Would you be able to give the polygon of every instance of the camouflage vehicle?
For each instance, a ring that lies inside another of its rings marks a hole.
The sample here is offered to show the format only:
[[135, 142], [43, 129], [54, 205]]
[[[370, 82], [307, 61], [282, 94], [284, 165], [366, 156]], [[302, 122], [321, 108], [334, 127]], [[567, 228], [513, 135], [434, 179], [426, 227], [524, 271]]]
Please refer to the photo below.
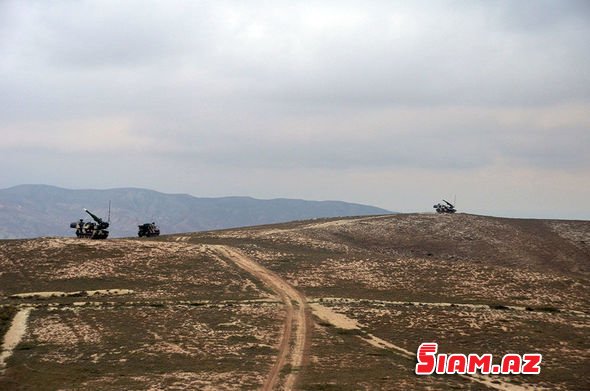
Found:
[[457, 211], [454, 205], [443, 199], [443, 200], [446, 204], [447, 205], [440, 203], [433, 206], [435, 209], [437, 213], [444, 213], [451, 214], [456, 212]]
[[105, 222], [100, 218], [95, 215], [85, 208], [84, 211], [90, 215], [93, 218], [94, 222], [85, 222], [82, 218], [77, 222], [73, 222], [70, 224], [70, 228], [76, 228], [76, 235], [78, 238], [101, 239], [106, 239], [109, 234], [108, 228], [110, 224], [109, 222]]
[[149, 237], [158, 236], [160, 235], [160, 231], [158, 226], [153, 222], [151, 223], [147, 223], [140, 225], [138, 225], [139, 230], [138, 231], [138, 236], [141, 237]]

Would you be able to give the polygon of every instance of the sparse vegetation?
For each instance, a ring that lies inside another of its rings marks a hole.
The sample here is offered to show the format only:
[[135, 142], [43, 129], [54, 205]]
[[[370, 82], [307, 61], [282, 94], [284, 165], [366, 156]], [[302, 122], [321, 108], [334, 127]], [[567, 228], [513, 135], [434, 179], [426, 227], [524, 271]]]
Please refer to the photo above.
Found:
[[533, 307], [527, 306], [526, 309], [528, 311], [537, 311], [544, 312], [557, 313], [561, 311], [557, 308], [552, 306], [543, 306]]
[[[277, 356], [285, 313], [282, 301], [264, 283], [207, 247], [216, 244], [234, 247], [281, 277], [310, 300], [358, 322], [360, 328], [346, 329], [315, 317], [310, 331], [305, 364], [294, 371], [288, 362], [280, 368], [282, 382], [292, 373], [297, 373], [296, 389], [480, 389], [478, 385], [460, 377], [416, 377], [412, 372], [415, 362], [392, 351], [366, 343], [368, 333], [414, 353], [420, 342], [439, 341], [441, 352], [474, 353], [540, 352], [545, 356], [540, 377], [506, 376], [500, 381], [565, 389], [583, 389], [589, 380], [584, 368], [590, 363], [587, 316], [590, 306], [586, 250], [579, 244], [590, 223], [527, 221], [460, 215], [451, 216], [407, 215], [353, 219], [323, 219], [269, 226], [160, 237], [148, 240], [112, 240], [93, 242], [58, 238], [0, 242], [0, 296], [5, 297], [0, 311], [0, 327], [12, 318], [15, 304], [34, 304], [25, 338], [13, 354], [6, 376], [0, 378], [0, 388], [52, 389], [74, 387], [81, 389], [214, 388], [235, 384], [244, 389], [260, 389]], [[134, 290], [132, 294], [28, 299], [7, 298], [16, 293], [53, 291], [72, 292], [119, 288]], [[563, 367], [562, 358], [576, 356], [575, 362]], [[295, 309], [300, 305], [290, 298]]]
[[0, 344], [3, 340], [4, 335], [10, 326], [11, 321], [16, 312], [16, 308], [12, 306], [0, 306]]
[[501, 304], [491, 304], [488, 306], [492, 309], [501, 310], [507, 310], [510, 308], [506, 306]]

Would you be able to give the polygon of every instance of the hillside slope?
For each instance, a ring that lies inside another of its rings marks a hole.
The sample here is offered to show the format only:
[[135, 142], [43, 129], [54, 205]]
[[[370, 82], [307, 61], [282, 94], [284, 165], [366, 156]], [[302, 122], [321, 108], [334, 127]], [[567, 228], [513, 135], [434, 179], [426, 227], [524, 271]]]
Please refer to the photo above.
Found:
[[[0, 389], [177, 389], [426, 390], [525, 390], [538, 389], [584, 390], [589, 388], [590, 340], [590, 221], [504, 219], [463, 214], [451, 215], [404, 214], [399, 215], [308, 220], [281, 224], [147, 238], [92, 240], [68, 238], [45, 238], [25, 240], [0, 240], [0, 309], [26, 326], [22, 339], [10, 353], [0, 377]], [[416, 351], [421, 342], [438, 342], [440, 353], [493, 354], [495, 364], [504, 353], [541, 353], [543, 358], [540, 375], [415, 376]]]

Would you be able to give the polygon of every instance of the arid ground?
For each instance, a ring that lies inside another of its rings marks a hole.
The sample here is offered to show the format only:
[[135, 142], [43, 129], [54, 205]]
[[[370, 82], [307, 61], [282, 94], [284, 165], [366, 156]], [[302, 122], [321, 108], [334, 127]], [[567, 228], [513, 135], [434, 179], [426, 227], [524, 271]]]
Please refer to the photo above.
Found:
[[[183, 390], [287, 389], [308, 390], [525, 390], [529, 389], [590, 390], [590, 221], [504, 219], [471, 215], [406, 214], [398, 215], [305, 221], [277, 225], [137, 239], [112, 239], [98, 241], [70, 238], [47, 238], [0, 241], [0, 386], [2, 390]], [[508, 353], [542, 353], [540, 375], [415, 375], [416, 351], [421, 342], [438, 342], [440, 353], [492, 353], [496, 358]]]

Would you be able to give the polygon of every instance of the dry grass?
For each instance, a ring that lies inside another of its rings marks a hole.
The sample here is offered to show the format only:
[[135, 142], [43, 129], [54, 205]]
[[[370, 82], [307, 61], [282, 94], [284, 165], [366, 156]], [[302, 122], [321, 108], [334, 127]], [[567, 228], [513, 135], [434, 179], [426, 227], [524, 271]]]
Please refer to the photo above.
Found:
[[[276, 359], [285, 311], [279, 299], [258, 279], [212, 251], [210, 244], [233, 246], [285, 280], [312, 301], [331, 311], [334, 322], [316, 317], [308, 329], [309, 346], [301, 368], [283, 367], [282, 380], [290, 373], [298, 373], [296, 388], [309, 390], [408, 389], [438, 390], [457, 389], [485, 389], [484, 385], [454, 376], [415, 377], [413, 360], [367, 343], [368, 334], [413, 353], [421, 342], [437, 341], [444, 352], [505, 353], [542, 352], [544, 359], [541, 376], [501, 377], [501, 381], [558, 389], [589, 389], [590, 379], [585, 369], [590, 365], [589, 325], [590, 301], [590, 222], [502, 219], [458, 214], [453, 216], [415, 215], [320, 220], [138, 240], [91, 241], [61, 238], [0, 241], [0, 290], [5, 318], [10, 319], [16, 306], [32, 305], [28, 331], [10, 359], [6, 375], [0, 378], [0, 388], [11, 389], [259, 389]], [[9, 298], [13, 294], [48, 291], [71, 292], [125, 288], [133, 292], [125, 295], [96, 295], [84, 306], [79, 297]], [[359, 329], [335, 326], [339, 315], [359, 325]]]

